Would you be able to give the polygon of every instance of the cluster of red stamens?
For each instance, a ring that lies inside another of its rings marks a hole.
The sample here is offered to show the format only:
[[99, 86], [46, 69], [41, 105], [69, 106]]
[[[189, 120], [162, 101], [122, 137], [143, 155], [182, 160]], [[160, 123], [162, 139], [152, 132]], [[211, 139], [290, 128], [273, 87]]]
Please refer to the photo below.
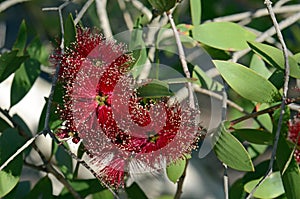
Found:
[[156, 99], [145, 99], [139, 95], [136, 88], [131, 86], [133, 79], [127, 74], [134, 61], [130, 53], [126, 53], [126, 50], [122, 44], [117, 45], [114, 41], [103, 38], [100, 34], [78, 28], [76, 40], [64, 53], [53, 56], [57, 63], [61, 64], [60, 81], [63, 82], [66, 93], [64, 97], [64, 107], [60, 108], [61, 118], [65, 123], [57, 132], [57, 136], [61, 138], [72, 136], [76, 143], [80, 138], [88, 151], [93, 157], [92, 162], [99, 168], [98, 177], [110, 186], [117, 188], [124, 185], [124, 181], [127, 175], [135, 171], [136, 167], [140, 167], [140, 170], [150, 169], [160, 169], [161, 165], [169, 163], [183, 157], [184, 153], [189, 153], [195, 146], [198, 135], [198, 125], [193, 119], [199, 113], [189, 108], [188, 104], [182, 104], [176, 103], [168, 104], [168, 97]]

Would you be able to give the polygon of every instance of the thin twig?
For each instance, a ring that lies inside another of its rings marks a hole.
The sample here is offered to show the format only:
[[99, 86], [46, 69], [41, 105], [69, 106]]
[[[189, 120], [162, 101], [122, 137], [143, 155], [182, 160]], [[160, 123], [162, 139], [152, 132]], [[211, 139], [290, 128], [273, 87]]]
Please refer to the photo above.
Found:
[[[222, 93], [222, 115], [221, 120], [224, 121], [226, 120], [227, 116], [227, 103], [228, 97], [227, 93], [228, 87], [227, 83], [224, 80], [224, 85]], [[224, 191], [225, 199], [229, 199], [229, 181], [228, 172], [228, 168], [227, 164], [223, 163], [224, 171], [223, 179], [224, 185]]]
[[186, 172], [188, 165], [189, 161], [190, 160], [186, 159], [186, 162], [183, 174], [182, 174], [177, 183], [177, 189], [175, 194], [174, 199], [180, 199], [182, 192], [183, 188], [183, 184], [186, 176]]
[[46, 171], [51, 172], [54, 176], [58, 177], [57, 179], [66, 187], [73, 196], [73, 197], [77, 199], [81, 199], [81, 197], [71, 186], [66, 179], [58, 175], [60, 175], [56, 170], [56, 172], [49, 166], [49, 162], [48, 161], [38, 147], [34, 142], [38, 136], [39, 136], [44, 133], [42, 131], [38, 133], [33, 137], [29, 139], [28, 135], [27, 135], [22, 127], [17, 124], [13, 118], [9, 115], [8, 111], [6, 111], [0, 108], [0, 112], [11, 122], [14, 128], [18, 128], [19, 130], [20, 135], [26, 139], [28, 139], [28, 141], [13, 154], [3, 165], [1, 165], [0, 171], [6, 167], [12, 160], [29, 146], [32, 144], [32, 147], [36, 150], [43, 162], [46, 167]]
[[35, 136], [31, 138], [11, 156], [0, 166], [0, 171], [4, 169], [13, 159], [21, 153], [29, 146], [34, 142], [36, 138], [42, 134], [44, 132], [41, 132], [35, 135]]
[[[279, 30], [282, 30], [288, 27], [294, 23], [296, 23], [300, 18], [300, 12], [289, 17], [284, 20], [283, 20], [278, 24]], [[262, 42], [266, 40], [267, 38], [271, 37], [276, 34], [276, 31], [273, 26], [272, 27], [265, 31], [260, 35], [257, 37], [256, 41], [258, 42]], [[250, 48], [244, 50], [235, 52], [232, 57], [232, 60], [236, 62], [242, 57], [247, 54], [250, 50]]]
[[151, 20], [152, 16], [152, 12], [145, 6], [144, 5], [144, 4], [137, 0], [126, 0], [124, 1], [131, 2], [132, 5], [138, 10], [146, 16], [149, 21]]
[[86, 12], [91, 5], [94, 1], [95, 0], [88, 0], [84, 5], [81, 10], [80, 10], [78, 14], [74, 20], [74, 23], [75, 25], [78, 24], [78, 23]]
[[[189, 72], [186, 60], [184, 51], [183, 46], [180, 40], [180, 37], [178, 32], [174, 21], [172, 15], [171, 11], [169, 11], [166, 13], [167, 15], [173, 31], [176, 43], [177, 44], [179, 57], [182, 65], [183, 70], [185, 74], [186, 78], [191, 78], [190, 72]], [[187, 82], [187, 85], [189, 93], [189, 103], [191, 108], [194, 109], [195, 109], [195, 104], [193, 92], [192, 85], [190, 82]]]
[[133, 21], [128, 11], [128, 9], [126, 9], [126, 5], [124, 1], [125, 0], [118, 0], [118, 5], [119, 3], [120, 9], [121, 9], [123, 13], [123, 17], [128, 29], [130, 29], [130, 31], [133, 27], [134, 26]]
[[[211, 22], [224, 22], [229, 21], [233, 22], [240, 21], [242, 20], [251, 18], [251, 19], [263, 17], [268, 15], [268, 10], [265, 8], [261, 9], [260, 9], [254, 12], [252, 12], [250, 11], [232, 15], [215, 18], [214, 19], [205, 21], [204, 23]], [[273, 9], [274, 13], [279, 14], [287, 13], [298, 12], [300, 11], [300, 5], [298, 4], [296, 5], [290, 5], [279, 7]]]
[[7, 0], [5, 1], [0, 3], [0, 13], [12, 6], [13, 6], [19, 3], [30, 1], [31, 0]]
[[106, 38], [108, 38], [112, 37], [112, 31], [110, 26], [108, 17], [106, 9], [107, 4], [107, 0], [95, 0], [96, 3], [97, 13], [100, 23], [103, 33]]
[[[222, 95], [219, 94], [209, 90], [202, 88], [198, 85], [197, 84], [193, 84], [193, 89], [197, 92], [207, 95], [216, 99], [221, 100], [223, 99]], [[234, 102], [230, 100], [227, 100], [227, 104], [232, 107], [236, 109], [241, 112], [246, 113], [243, 107], [240, 106]]]
[[268, 170], [262, 179], [254, 188], [248, 196], [247, 199], [250, 199], [253, 195], [257, 189], [264, 181], [273, 171], [273, 167], [276, 155], [278, 144], [280, 134], [282, 126], [283, 120], [283, 116], [285, 112], [285, 108], [287, 96], [289, 79], [290, 69], [289, 63], [288, 60], [288, 51], [284, 40], [279, 26], [272, 8], [272, 2], [269, 0], [265, 0], [264, 4], [265, 3], [269, 12], [271, 18], [277, 34], [277, 36], [282, 46], [282, 50], [284, 55], [284, 62], [285, 66], [284, 77], [284, 83], [282, 100], [280, 108], [280, 115], [278, 123], [274, 140], [273, 145], [272, 153], [269, 165]]

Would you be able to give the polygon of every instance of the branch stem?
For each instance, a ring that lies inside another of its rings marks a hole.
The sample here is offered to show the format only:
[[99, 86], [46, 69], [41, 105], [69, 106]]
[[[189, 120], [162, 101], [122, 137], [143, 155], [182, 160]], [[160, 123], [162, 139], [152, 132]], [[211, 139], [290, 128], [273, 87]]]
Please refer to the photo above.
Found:
[[[175, 24], [171, 11], [169, 11], [166, 13], [172, 28], [176, 42], [178, 49], [179, 56], [182, 66], [183, 70], [185, 74], [186, 78], [191, 78], [190, 72], [189, 72], [186, 60], [184, 51], [183, 46], [180, 40], [180, 37]], [[194, 109], [195, 109], [195, 103], [192, 86], [191, 82], [187, 82], [187, 86], [189, 95], [189, 103], [191, 108]]]

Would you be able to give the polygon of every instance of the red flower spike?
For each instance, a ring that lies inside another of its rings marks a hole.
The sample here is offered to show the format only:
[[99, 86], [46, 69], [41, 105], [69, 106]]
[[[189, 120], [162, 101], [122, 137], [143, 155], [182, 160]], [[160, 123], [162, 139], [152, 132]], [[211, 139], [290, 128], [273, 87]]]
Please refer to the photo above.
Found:
[[98, 175], [104, 183], [114, 188], [123, 187], [126, 176], [130, 173], [151, 171], [162, 168], [166, 165], [183, 157], [185, 153], [190, 153], [195, 146], [199, 135], [199, 126], [197, 120], [199, 113], [189, 107], [187, 102], [169, 104], [169, 97], [153, 100], [145, 100], [137, 95], [135, 81], [128, 72], [133, 61], [131, 54], [127, 54], [123, 44], [117, 44], [112, 40], [107, 40], [102, 36], [87, 29], [78, 28], [76, 42], [62, 55], [56, 60], [62, 64], [60, 81], [64, 82], [66, 92], [64, 109], [60, 109], [61, 116], [67, 129], [75, 133], [72, 140], [76, 143], [81, 139], [91, 158], [91, 162], [99, 168]]
[[[288, 125], [289, 127], [288, 138], [299, 147], [300, 145], [300, 120], [299, 116], [300, 116], [299, 114], [298, 117], [294, 118], [291, 122], [290, 120]], [[294, 153], [294, 156], [299, 165], [300, 163], [300, 150], [296, 149]]]

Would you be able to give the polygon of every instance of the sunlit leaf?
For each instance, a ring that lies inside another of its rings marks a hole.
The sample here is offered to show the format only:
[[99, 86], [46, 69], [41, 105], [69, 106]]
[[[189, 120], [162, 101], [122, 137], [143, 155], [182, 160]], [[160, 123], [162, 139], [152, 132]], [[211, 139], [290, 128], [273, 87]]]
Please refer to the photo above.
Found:
[[272, 73], [268, 69], [265, 64], [265, 63], [262, 59], [262, 58], [255, 54], [254, 53], [251, 59], [250, 65], [249, 69], [250, 68], [267, 79], [271, 76]]
[[[275, 198], [281, 195], [285, 192], [283, 186], [280, 174], [280, 172], [275, 172], [268, 176], [267, 179], [258, 187], [253, 196], [257, 198]], [[259, 179], [248, 182], [244, 187], [246, 192], [250, 193], [260, 180], [261, 179]]]
[[254, 168], [251, 159], [249, 155], [241, 143], [225, 128], [224, 123], [222, 123], [219, 127], [217, 132], [214, 135], [212, 140], [213, 142], [213, 148], [218, 158], [224, 163], [230, 167], [237, 170], [244, 171], [254, 171]]
[[[248, 42], [249, 45], [253, 51], [264, 59], [267, 63], [276, 68], [283, 70], [285, 67], [284, 57], [283, 54], [282, 50], [276, 48], [272, 46], [256, 42]], [[300, 78], [300, 68], [297, 62], [293, 57], [289, 56], [288, 59], [290, 67], [290, 74], [291, 76], [296, 78]]]
[[168, 165], [166, 170], [168, 178], [174, 183], [176, 183], [180, 177], [181, 177], [184, 172], [184, 170], [186, 166], [186, 158], [182, 158], [184, 159], [180, 159], [175, 162], [174, 162], [169, 165]]
[[195, 25], [199, 25], [201, 21], [201, 13], [202, 9], [201, 4], [201, 0], [190, 0], [190, 6], [191, 12], [192, 24]]
[[266, 102], [268, 103], [276, 101], [280, 99], [280, 95], [276, 87], [272, 84], [266, 79], [252, 70], [242, 65], [235, 63], [227, 61], [219, 61], [215, 60], [214, 63], [220, 73], [225, 80], [230, 86], [233, 90], [243, 97], [249, 100], [257, 102]]
[[93, 194], [92, 199], [114, 199], [114, 195], [107, 189], [105, 190], [104, 190], [100, 192]]
[[239, 25], [231, 22], [210, 22], [212, 23], [207, 23], [195, 26], [193, 30], [193, 38], [198, 41], [212, 47], [228, 51], [235, 51], [242, 50], [248, 48], [247, 41], [254, 41], [256, 37], [254, 33], [251, 32]]

